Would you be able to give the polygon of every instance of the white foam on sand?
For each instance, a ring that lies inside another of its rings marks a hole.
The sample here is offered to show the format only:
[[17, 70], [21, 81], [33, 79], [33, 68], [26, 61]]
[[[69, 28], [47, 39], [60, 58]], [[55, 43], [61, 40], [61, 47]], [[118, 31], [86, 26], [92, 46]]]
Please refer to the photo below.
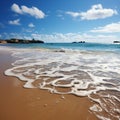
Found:
[[[33, 88], [37, 87], [38, 88], [47, 90], [51, 92], [51, 93], [64, 94], [72, 94], [78, 96], [88, 96], [90, 100], [91, 100], [96, 103], [96, 104], [91, 107], [90, 108], [91, 112], [92, 110], [98, 118], [101, 119], [105, 118], [106, 120], [111, 118], [118, 119], [118, 113], [120, 110], [120, 106], [117, 106], [120, 101], [120, 97], [116, 94], [113, 93], [116, 92], [120, 93], [120, 58], [117, 54], [108, 52], [102, 52], [72, 51], [64, 50], [64, 51], [42, 50], [43, 51], [37, 50], [21, 50], [23, 51], [18, 50], [17, 52], [13, 51], [13, 56], [18, 58], [18, 60], [13, 63], [12, 62], [13, 67], [5, 71], [5, 74], [10, 76], [14, 76], [18, 78], [23, 81], [27, 81], [26, 82], [24, 86], [26, 88]], [[109, 116], [102, 116], [102, 112], [107, 112]], [[109, 94], [106, 98], [103, 94], [103, 93], [108, 94], [109, 92]], [[92, 95], [96, 95], [98, 97], [96, 98], [92, 97]], [[112, 106], [114, 108], [111, 112], [110, 109]], [[33, 83], [37, 81], [37, 85], [33, 85], [35, 84]], [[111, 107], [108, 104], [112, 103]], [[111, 98], [111, 96], [115, 96]], [[109, 100], [109, 102], [106, 101]]]

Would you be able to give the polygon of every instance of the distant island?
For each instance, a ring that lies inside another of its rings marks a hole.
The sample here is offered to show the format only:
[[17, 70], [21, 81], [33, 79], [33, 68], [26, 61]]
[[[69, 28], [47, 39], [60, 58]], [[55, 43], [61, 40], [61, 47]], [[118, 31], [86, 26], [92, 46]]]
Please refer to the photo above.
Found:
[[78, 42], [71, 42], [74, 43], [85, 43], [85, 41], [80, 41]]
[[120, 43], [120, 41], [113, 41], [113, 43]]
[[33, 40], [26, 40], [22, 39], [12, 38], [13, 39], [1, 40], [0, 39], [0, 43], [4, 44], [7, 43], [27, 43], [25, 44], [32, 43], [44, 43], [44, 41], [40, 40], [31, 39]]

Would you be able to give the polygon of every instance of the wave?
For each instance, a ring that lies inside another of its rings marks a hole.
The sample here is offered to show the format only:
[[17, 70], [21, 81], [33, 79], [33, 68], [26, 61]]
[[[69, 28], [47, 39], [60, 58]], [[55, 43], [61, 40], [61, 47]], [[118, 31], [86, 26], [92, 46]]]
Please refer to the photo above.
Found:
[[[89, 99], [93, 101], [93, 106], [90, 107], [90, 111], [91, 111], [95, 114], [98, 119], [105, 120], [110, 120], [114, 119], [119, 120], [120, 118], [119, 116], [120, 112], [120, 94], [119, 96], [120, 90], [120, 58], [117, 54], [112, 52], [88, 51], [72, 50], [68, 49], [50, 50], [44, 49], [40, 50], [36, 49], [32, 50], [21, 50], [13, 51], [13, 56], [17, 58], [18, 58], [12, 65], [13, 67], [5, 71], [5, 74], [9, 76], [14, 76], [25, 82], [24, 87], [27, 88], [38, 88], [42, 89], [47, 90], [52, 93], [62, 94], [72, 94], [81, 97], [87, 96]], [[108, 114], [103, 114], [106, 113]]]

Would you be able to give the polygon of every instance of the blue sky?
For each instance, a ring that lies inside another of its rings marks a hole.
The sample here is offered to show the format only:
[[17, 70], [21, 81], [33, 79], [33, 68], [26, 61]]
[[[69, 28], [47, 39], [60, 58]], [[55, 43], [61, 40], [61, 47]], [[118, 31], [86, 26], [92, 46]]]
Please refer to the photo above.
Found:
[[2, 0], [0, 4], [0, 39], [19, 38], [29, 39], [33, 39], [42, 40], [46, 42], [68, 42], [85, 40], [87, 42], [93, 42], [110, 43], [114, 41], [115, 40], [120, 40], [120, 9], [119, 4], [120, 6], [120, 0], [68, 0], [70, 1], [64, 0], [36, 0], [32, 1], [12, 0], [10, 1], [6, 0]]

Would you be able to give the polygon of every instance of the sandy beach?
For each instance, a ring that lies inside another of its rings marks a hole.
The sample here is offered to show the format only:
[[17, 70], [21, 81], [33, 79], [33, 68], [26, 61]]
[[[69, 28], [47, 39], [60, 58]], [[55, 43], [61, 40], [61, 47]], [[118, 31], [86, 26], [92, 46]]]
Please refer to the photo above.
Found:
[[41, 90], [37, 88], [33, 89], [27, 89], [23, 88], [23, 85], [24, 83], [14, 77], [5, 76], [4, 73], [5, 70], [11, 67], [11, 63], [16, 59], [12, 57], [10, 52], [6, 51], [1, 51], [0, 54], [0, 120], [28, 120], [26, 119], [33, 120], [38, 120], [42, 119], [43, 120], [76, 120], [97, 120], [93, 113], [90, 112], [89, 107], [91, 106], [92, 102], [86, 97], [79, 97], [72, 95], [64, 95], [52, 94], [45, 90]]

